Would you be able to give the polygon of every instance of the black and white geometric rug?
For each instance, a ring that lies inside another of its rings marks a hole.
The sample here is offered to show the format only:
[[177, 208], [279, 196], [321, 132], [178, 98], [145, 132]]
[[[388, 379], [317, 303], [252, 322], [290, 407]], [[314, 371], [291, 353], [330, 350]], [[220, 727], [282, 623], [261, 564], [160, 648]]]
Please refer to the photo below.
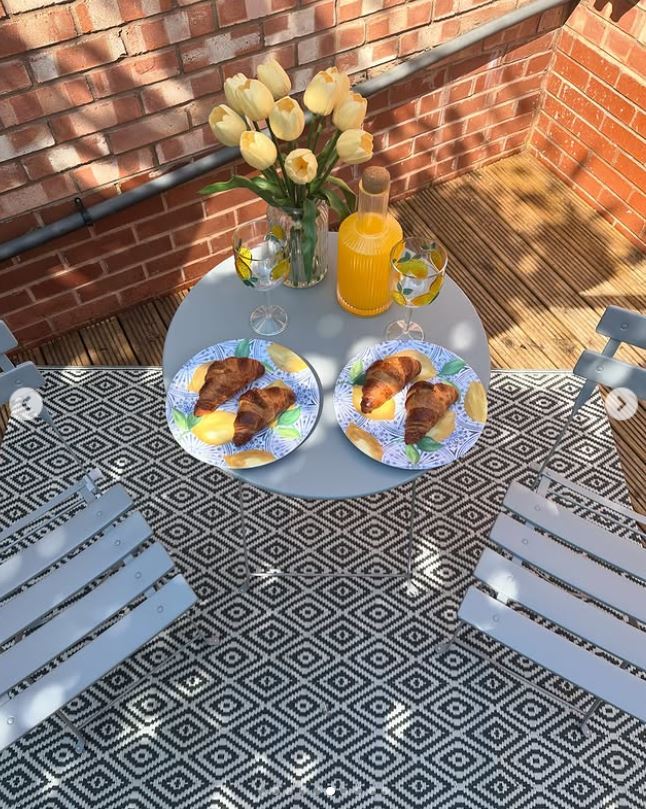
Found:
[[[490, 420], [478, 445], [461, 463], [429, 473], [419, 481], [413, 588], [407, 591], [400, 581], [261, 579], [241, 593], [242, 572], [236, 483], [183, 453], [166, 430], [160, 369], [47, 369], [45, 397], [60, 425], [84, 457], [123, 482], [200, 598], [199, 616], [184, 620], [76, 701], [68, 712], [77, 720], [90, 717], [86, 753], [76, 756], [72, 738], [57, 720], [48, 721], [0, 756], [0, 806], [15, 809], [253, 809], [340, 807], [347, 809], [641, 809], [646, 805], [646, 727], [605, 705], [592, 722], [592, 737], [581, 736], [575, 714], [460, 647], [438, 658], [432, 648], [453, 630], [456, 611], [510, 480], [526, 478], [528, 464], [541, 458], [568, 411], [579, 382], [567, 374], [552, 372], [494, 372], [490, 395]], [[409, 499], [406, 489], [358, 500], [328, 503], [287, 500], [246, 488], [254, 562], [265, 567], [371, 572], [402, 567]], [[16, 509], [35, 506], [66, 480], [70, 460], [35, 426], [11, 423], [0, 452], [0, 520], [9, 520]], [[596, 397], [582, 412], [581, 428], [566, 442], [552, 466], [616, 499], [627, 501], [625, 485], [602, 404]], [[466, 642], [572, 703], [586, 706], [589, 697], [471, 632]], [[195, 645], [170, 656], [196, 626], [219, 634], [216, 647]], [[154, 679], [137, 682], [142, 673], [166, 661]]]

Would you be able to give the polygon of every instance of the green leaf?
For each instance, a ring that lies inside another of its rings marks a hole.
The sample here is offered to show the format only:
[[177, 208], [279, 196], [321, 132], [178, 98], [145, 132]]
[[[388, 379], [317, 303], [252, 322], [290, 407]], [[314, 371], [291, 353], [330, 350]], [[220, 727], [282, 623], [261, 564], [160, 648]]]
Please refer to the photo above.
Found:
[[348, 376], [351, 383], [354, 384], [360, 384], [358, 380], [364, 377], [364, 370], [362, 361], [358, 359], [354, 362], [350, 368]]
[[187, 415], [177, 409], [173, 409], [172, 414], [173, 419], [176, 424], [180, 429], [185, 431], [188, 430], [187, 421]]
[[294, 408], [289, 409], [282, 413], [278, 420], [278, 424], [281, 426], [287, 426], [292, 425], [297, 422], [300, 417], [301, 413], [301, 408], [298, 406]]
[[457, 358], [446, 363], [441, 369], [439, 373], [440, 376], [450, 376], [456, 374], [464, 368], [466, 364], [463, 360]]
[[351, 213], [357, 210], [357, 199], [355, 194], [350, 187], [345, 181], [338, 177], [330, 175], [327, 179], [327, 182], [337, 186], [342, 192], [345, 198], [346, 204]]
[[187, 428], [188, 430], [192, 430], [193, 427], [200, 422], [201, 418], [202, 417], [196, 416], [193, 414], [189, 414], [186, 416]]
[[275, 368], [270, 364], [266, 362], [263, 363], [263, 364], [267, 373], [272, 374], [275, 372]]
[[227, 181], [217, 182], [209, 185], [199, 191], [200, 195], [208, 195], [236, 188], [246, 188], [259, 196], [274, 207], [282, 207], [288, 205], [289, 201], [281, 194], [277, 185], [264, 177], [259, 177], [249, 178], [235, 175]]
[[321, 193], [331, 208], [338, 216], [342, 222], [351, 212], [347, 205], [339, 196], [329, 189], [322, 189]]
[[304, 200], [303, 207], [303, 217], [302, 224], [303, 228], [302, 245], [303, 260], [306, 278], [308, 282], [312, 280], [314, 256], [316, 245], [316, 216], [317, 214], [315, 201], [309, 197]]
[[283, 438], [290, 440], [295, 440], [300, 438], [300, 432], [296, 428], [289, 426], [278, 426], [276, 430], [279, 435]]
[[433, 452], [439, 449], [444, 445], [427, 436], [425, 436], [417, 442], [416, 446], [420, 451], [429, 452]]
[[240, 357], [240, 358], [249, 356], [250, 343], [250, 339], [245, 338], [237, 343], [234, 354], [235, 357]]
[[405, 445], [405, 453], [409, 460], [413, 464], [418, 464], [420, 457], [420, 453], [414, 445]]

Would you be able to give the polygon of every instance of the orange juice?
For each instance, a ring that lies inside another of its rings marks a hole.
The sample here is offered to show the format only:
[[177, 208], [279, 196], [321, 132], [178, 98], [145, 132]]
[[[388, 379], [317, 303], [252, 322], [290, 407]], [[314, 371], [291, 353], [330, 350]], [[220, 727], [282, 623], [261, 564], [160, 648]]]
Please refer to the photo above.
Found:
[[390, 177], [386, 169], [371, 167], [364, 172], [360, 185], [357, 212], [346, 218], [340, 226], [338, 238], [337, 281], [337, 301], [347, 311], [358, 316], [373, 316], [383, 312], [391, 305], [390, 276], [391, 272], [390, 255], [393, 246], [402, 239], [402, 230], [399, 224], [388, 212]]

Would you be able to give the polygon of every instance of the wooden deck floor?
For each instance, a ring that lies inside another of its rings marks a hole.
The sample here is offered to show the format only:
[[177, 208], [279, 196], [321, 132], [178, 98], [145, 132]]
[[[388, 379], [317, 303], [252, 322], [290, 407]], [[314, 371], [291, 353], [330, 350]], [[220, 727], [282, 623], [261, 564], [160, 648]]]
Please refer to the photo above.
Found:
[[[606, 305], [614, 304], [639, 311], [646, 310], [646, 257], [575, 196], [566, 186], [533, 158], [526, 154], [503, 160], [445, 184], [427, 189], [393, 205], [405, 232], [433, 230], [446, 245], [450, 257], [449, 272], [473, 301], [488, 333], [494, 368], [571, 368], [584, 347], [600, 348], [605, 341], [593, 331]], [[43, 365], [160, 365], [165, 331], [185, 292], [148, 302], [31, 350], [16, 355]], [[646, 513], [646, 407], [636, 417], [618, 425], [615, 435], [635, 507]], [[643, 354], [624, 346], [618, 357], [643, 364]]]

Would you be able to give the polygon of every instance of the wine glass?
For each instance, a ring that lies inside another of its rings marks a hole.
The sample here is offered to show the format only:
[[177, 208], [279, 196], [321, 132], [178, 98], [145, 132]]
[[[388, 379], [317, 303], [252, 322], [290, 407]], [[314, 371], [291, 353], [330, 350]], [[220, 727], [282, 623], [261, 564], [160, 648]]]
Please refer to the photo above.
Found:
[[413, 309], [431, 304], [438, 296], [444, 281], [446, 268], [448, 260], [446, 250], [434, 237], [420, 236], [411, 236], [400, 241], [391, 249], [391, 294], [394, 301], [406, 309], [405, 318], [391, 322], [385, 329], [385, 339], [424, 339], [424, 331], [421, 325], [411, 320]]
[[265, 294], [265, 302], [253, 310], [250, 316], [250, 325], [254, 332], [263, 336], [271, 336], [283, 332], [287, 326], [288, 320], [287, 313], [283, 307], [271, 303], [269, 291], [282, 283], [289, 272], [290, 266], [286, 243], [281, 230], [271, 226], [266, 219], [258, 219], [241, 225], [234, 231], [233, 238], [234, 257], [236, 273], [245, 285]]

